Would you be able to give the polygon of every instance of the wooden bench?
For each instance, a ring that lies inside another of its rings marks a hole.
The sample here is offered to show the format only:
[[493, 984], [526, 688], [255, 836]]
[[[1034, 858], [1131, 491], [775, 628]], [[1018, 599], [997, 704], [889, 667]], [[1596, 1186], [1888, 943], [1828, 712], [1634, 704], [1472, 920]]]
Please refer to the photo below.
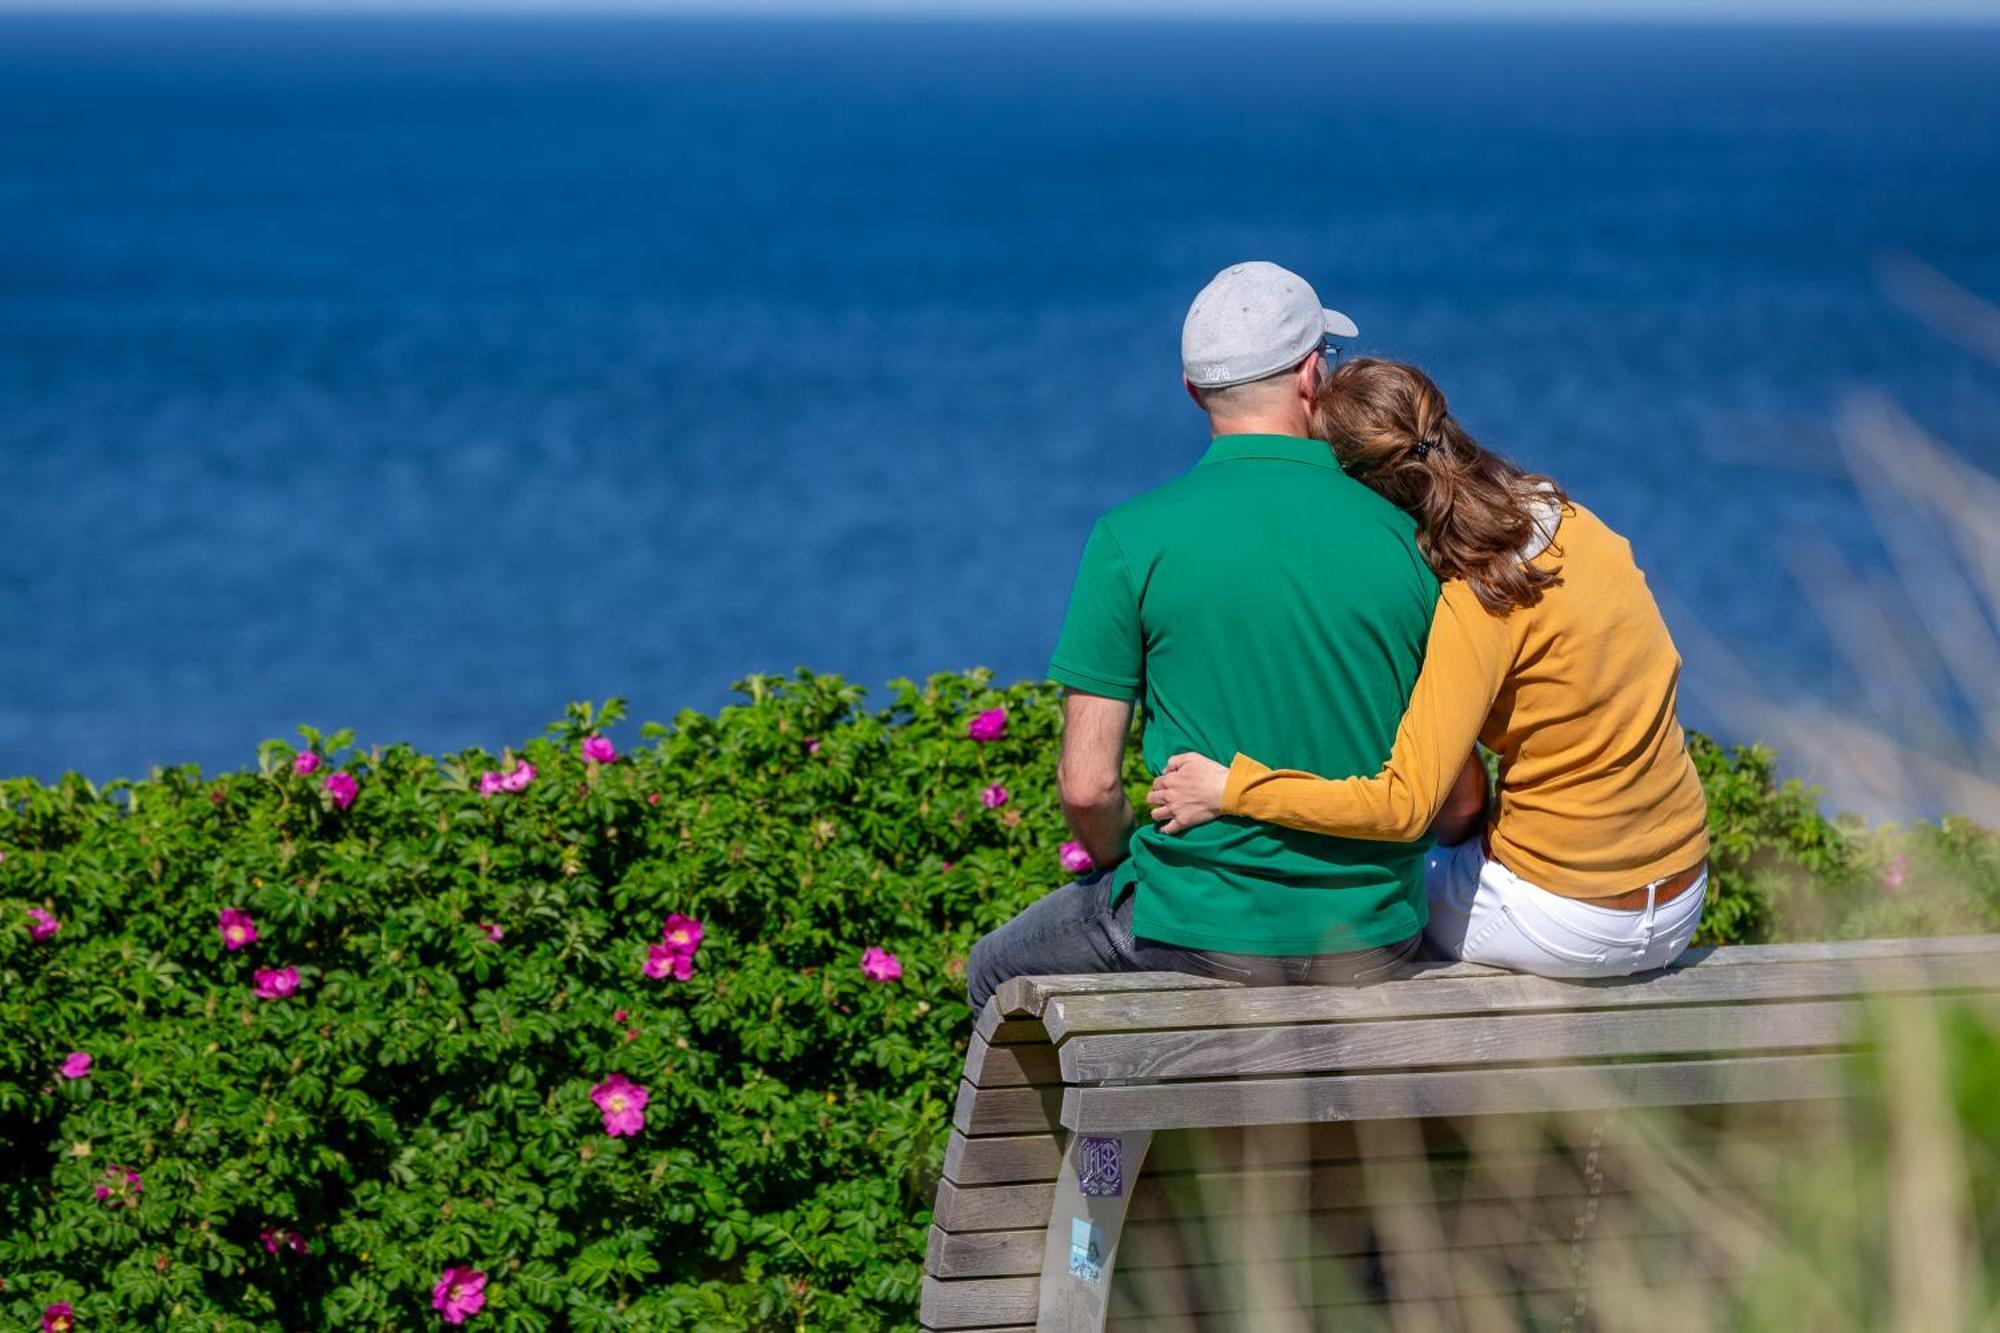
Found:
[[[1114, 1278], [1158, 1271], [1148, 1290], [1176, 1287], [1193, 1308], [1252, 1310], [1269, 1282], [1228, 1279], [1230, 1266], [1352, 1260], [1365, 1271], [1402, 1223], [1382, 1211], [1398, 1199], [1450, 1209], [1449, 1225], [1408, 1214], [1434, 1251], [1491, 1244], [1450, 1283], [1453, 1300], [1518, 1300], [1539, 1283], [1554, 1302], [1576, 1300], [1581, 1278], [1526, 1268], [1507, 1249], [1530, 1230], [1547, 1237], [1625, 1225], [1635, 1237], [1654, 1224], [1644, 1209], [1614, 1207], [1624, 1187], [1609, 1164], [1626, 1153], [1638, 1181], [1642, 1132], [1617, 1128], [1631, 1108], [1677, 1108], [1681, 1129], [1698, 1134], [1706, 1108], [1751, 1109], [1779, 1143], [1796, 1142], [1822, 1111], [1840, 1110], [1871, 997], [2000, 992], [2000, 936], [1693, 950], [1674, 968], [1629, 979], [1565, 983], [1463, 965], [1421, 965], [1375, 988], [1245, 988], [1172, 973], [1024, 978], [1008, 982], [975, 1021], [935, 1204], [921, 1305], [924, 1329], [1004, 1331], [1183, 1326], [1113, 1294]], [[1537, 1125], [1565, 1117], [1578, 1146], [1553, 1150]], [[1186, 1232], [1189, 1219], [1237, 1243], [1233, 1256]], [[1314, 1296], [1334, 1305], [1384, 1299], [1379, 1287]], [[1469, 1169], [1468, 1143], [1488, 1153], [1512, 1145], [1520, 1168], [1509, 1177], [1505, 1150]], [[1258, 1229], [1277, 1206], [1305, 1222]], [[1313, 1327], [1293, 1320], [1237, 1327]]]

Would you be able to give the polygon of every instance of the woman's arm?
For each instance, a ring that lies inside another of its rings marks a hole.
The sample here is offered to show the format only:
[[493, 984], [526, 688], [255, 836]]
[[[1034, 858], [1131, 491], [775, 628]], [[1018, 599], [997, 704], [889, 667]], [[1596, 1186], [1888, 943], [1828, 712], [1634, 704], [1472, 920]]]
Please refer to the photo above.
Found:
[[1152, 789], [1153, 818], [1172, 832], [1226, 814], [1337, 836], [1407, 842], [1422, 837], [1447, 802], [1511, 666], [1511, 640], [1505, 623], [1485, 610], [1462, 584], [1450, 584], [1439, 600], [1430, 631], [1425, 662], [1385, 767], [1377, 776], [1330, 779], [1299, 771], [1273, 770], [1240, 753], [1229, 769], [1195, 755], [1174, 756]]
[[1385, 768], [1376, 777], [1331, 780], [1300, 772], [1273, 770], [1239, 753], [1232, 764], [1223, 798], [1223, 813], [1332, 835], [1401, 842], [1418, 840], [1438, 815], [1475, 744], [1512, 664], [1506, 623], [1485, 611], [1461, 584], [1454, 584], [1440, 597], [1429, 636], [1426, 659]]

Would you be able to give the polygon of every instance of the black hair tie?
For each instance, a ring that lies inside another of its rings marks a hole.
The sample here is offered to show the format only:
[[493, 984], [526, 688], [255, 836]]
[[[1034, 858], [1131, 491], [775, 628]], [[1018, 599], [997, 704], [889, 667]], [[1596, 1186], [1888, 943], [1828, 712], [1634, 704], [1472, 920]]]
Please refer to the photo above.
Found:
[[1420, 440], [1412, 446], [1412, 452], [1415, 457], [1420, 460], [1426, 459], [1431, 452], [1439, 446], [1428, 440]]

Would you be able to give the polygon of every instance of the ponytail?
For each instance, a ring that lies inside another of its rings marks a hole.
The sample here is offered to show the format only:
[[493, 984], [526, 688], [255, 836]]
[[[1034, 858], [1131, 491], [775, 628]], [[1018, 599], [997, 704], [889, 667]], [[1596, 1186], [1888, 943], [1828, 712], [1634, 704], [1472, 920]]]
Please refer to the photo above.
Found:
[[1458, 426], [1435, 382], [1413, 365], [1372, 358], [1359, 358], [1342, 364], [1323, 380], [1312, 411], [1313, 435], [1329, 442], [1345, 471], [1417, 519], [1419, 551], [1440, 579], [1462, 578], [1485, 608], [1496, 615], [1537, 604], [1546, 589], [1561, 582], [1558, 568], [1537, 568], [1522, 558], [1542, 538], [1536, 508], [1567, 503], [1567, 495], [1550, 478], [1524, 471], [1481, 446]]

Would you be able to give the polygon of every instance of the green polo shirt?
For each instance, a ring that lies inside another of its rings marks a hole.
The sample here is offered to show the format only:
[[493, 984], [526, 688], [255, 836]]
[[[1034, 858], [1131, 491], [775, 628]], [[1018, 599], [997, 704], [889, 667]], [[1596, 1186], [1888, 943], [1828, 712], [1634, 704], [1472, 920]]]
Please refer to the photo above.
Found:
[[[1174, 753], [1191, 750], [1228, 764], [1239, 750], [1269, 765], [1337, 777], [1377, 773], [1384, 764], [1419, 672], [1439, 585], [1416, 547], [1414, 520], [1341, 471], [1325, 443], [1286, 435], [1219, 436], [1193, 471], [1110, 512], [1091, 531], [1049, 675], [1076, 691], [1142, 703], [1144, 763], [1156, 774]], [[1117, 884], [1136, 884], [1135, 933], [1186, 947], [1269, 956], [1340, 952], [1404, 940], [1426, 923], [1420, 871], [1428, 843], [1400, 844], [1334, 838], [1226, 817], [1173, 836], [1161, 834], [1143, 813]]]

